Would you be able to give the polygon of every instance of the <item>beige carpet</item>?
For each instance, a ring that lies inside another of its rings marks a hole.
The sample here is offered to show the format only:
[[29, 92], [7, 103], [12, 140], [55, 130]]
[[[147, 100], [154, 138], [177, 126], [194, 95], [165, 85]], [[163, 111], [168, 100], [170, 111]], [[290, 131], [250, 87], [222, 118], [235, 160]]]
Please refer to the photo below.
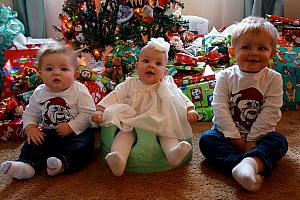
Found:
[[[145, 174], [126, 173], [120, 178], [114, 177], [105, 163], [100, 160], [99, 155], [99, 149], [97, 149], [94, 157], [89, 166], [77, 173], [54, 177], [50, 177], [46, 174], [46, 170], [37, 173], [33, 179], [24, 181], [16, 180], [0, 175], [0, 200], [25, 199], [171, 199], [199, 199], [203, 200], [210, 199], [256, 199], [271, 200], [300, 199], [300, 111], [283, 112], [283, 117], [278, 125], [277, 130], [283, 133], [288, 137], [289, 143], [289, 150], [286, 156], [280, 161], [270, 177], [265, 178], [262, 188], [256, 193], [247, 192], [239, 185], [235, 182], [231, 176], [225, 175], [208, 164], [200, 152], [196, 140], [194, 143], [194, 153], [191, 162], [183, 166], [173, 170], [161, 173]], [[9, 159], [16, 159], [19, 153], [21, 144], [20, 142], [8, 142], [0, 141], [0, 162]], [[201, 132], [210, 128], [210, 122], [198, 122], [193, 125], [196, 139]]]

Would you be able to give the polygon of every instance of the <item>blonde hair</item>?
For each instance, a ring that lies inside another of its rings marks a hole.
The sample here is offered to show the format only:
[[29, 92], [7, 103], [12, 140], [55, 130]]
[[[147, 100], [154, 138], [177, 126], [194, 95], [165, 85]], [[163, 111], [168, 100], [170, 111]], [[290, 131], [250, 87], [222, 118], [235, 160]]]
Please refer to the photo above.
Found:
[[76, 56], [73, 49], [65, 46], [66, 45], [64, 45], [60, 43], [57, 42], [53, 43], [44, 45], [39, 49], [36, 60], [37, 60], [38, 64], [38, 66], [39, 70], [41, 66], [43, 61], [43, 58], [47, 55], [55, 53], [61, 53], [66, 55], [70, 57], [71, 59], [72, 64], [75, 70], [78, 70], [79, 68], [79, 64]]
[[272, 41], [272, 45], [274, 49], [276, 48], [277, 38], [278, 40], [278, 35], [279, 35], [277, 30], [274, 26], [273, 24], [263, 18], [252, 16], [244, 18], [241, 22], [240, 22], [235, 25], [231, 34], [232, 38], [231, 42], [232, 46], [234, 46], [241, 35], [251, 32], [252, 33], [259, 32], [263, 32], [267, 34], [271, 39]]

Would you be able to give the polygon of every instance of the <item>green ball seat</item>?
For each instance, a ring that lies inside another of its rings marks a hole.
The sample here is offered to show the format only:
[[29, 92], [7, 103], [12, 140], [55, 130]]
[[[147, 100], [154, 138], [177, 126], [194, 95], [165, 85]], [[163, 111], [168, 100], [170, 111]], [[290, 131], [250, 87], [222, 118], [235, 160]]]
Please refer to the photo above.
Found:
[[[134, 131], [136, 138], [136, 140], [132, 147], [132, 149], [128, 159], [125, 171], [140, 173], [145, 173], [160, 172], [169, 170], [173, 168], [168, 162], [162, 150], [156, 134], [149, 131], [143, 129], [135, 128]], [[107, 154], [111, 152], [111, 146], [115, 137], [119, 130], [116, 126], [111, 126], [109, 127], [101, 127], [101, 142], [100, 146], [101, 156], [103, 160]], [[188, 162], [192, 157], [192, 148], [191, 150], [184, 159], [181, 163], [181, 165]], [[192, 137], [185, 141], [188, 141], [192, 146]]]

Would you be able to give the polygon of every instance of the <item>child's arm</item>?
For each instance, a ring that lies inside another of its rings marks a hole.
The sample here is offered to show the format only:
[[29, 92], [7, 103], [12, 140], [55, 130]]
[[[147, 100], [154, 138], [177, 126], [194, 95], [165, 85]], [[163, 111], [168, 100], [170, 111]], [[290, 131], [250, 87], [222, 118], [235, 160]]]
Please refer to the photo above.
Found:
[[226, 71], [221, 71], [218, 77], [214, 91], [212, 105], [214, 115], [213, 122], [217, 127], [219, 131], [223, 133], [226, 138], [232, 138], [241, 139], [241, 137], [238, 129], [237, 129], [232, 117], [230, 110], [229, 101], [229, 85], [228, 80], [230, 75], [225, 72]]
[[41, 113], [39, 108], [38, 107], [37, 99], [41, 94], [42, 87], [40, 85], [34, 92], [30, 98], [29, 100], [29, 104], [27, 105], [22, 117], [23, 121], [23, 128], [27, 136], [27, 141], [30, 145], [32, 141], [36, 145], [42, 144], [44, 140], [44, 134], [38, 126], [41, 121], [41, 117], [42, 113]]
[[[83, 85], [78, 84], [78, 86], [76, 89], [77, 94], [75, 95], [78, 96], [73, 98], [77, 98], [77, 107], [78, 113], [76, 117], [75, 115], [75, 118], [68, 122], [68, 126], [71, 128], [74, 133], [78, 135], [79, 134], [86, 130], [90, 125], [90, 118], [93, 112], [95, 112], [96, 108], [94, 101], [87, 88]], [[63, 125], [60, 128], [60, 130], [63, 135], [66, 134], [70, 133], [67, 126]], [[59, 126], [56, 127], [59, 128]]]
[[259, 113], [257, 118], [255, 122], [253, 124], [251, 128], [250, 132], [247, 137], [248, 142], [249, 141], [253, 141], [258, 139], [257, 138], [263, 134], [265, 134], [275, 130], [275, 126], [276, 126], [281, 117], [281, 111], [280, 109], [283, 103], [283, 92], [282, 88], [283, 86], [282, 79], [280, 74], [276, 72], [273, 72], [272, 75], [270, 83], [266, 87], [266, 91], [264, 96], [265, 100], [265, 101], [261, 108], [261, 112]]

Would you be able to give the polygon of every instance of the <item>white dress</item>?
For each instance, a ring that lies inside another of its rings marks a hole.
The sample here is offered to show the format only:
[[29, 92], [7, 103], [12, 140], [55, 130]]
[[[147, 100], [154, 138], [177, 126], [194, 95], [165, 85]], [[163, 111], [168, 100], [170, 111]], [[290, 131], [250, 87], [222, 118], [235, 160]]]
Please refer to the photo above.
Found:
[[126, 79], [126, 81], [120, 84], [109, 94], [101, 100], [98, 105], [105, 107], [102, 126], [116, 125], [120, 130], [128, 132], [133, 130], [134, 127], [141, 128], [155, 133], [160, 136], [182, 139], [187, 139], [193, 137], [192, 129], [187, 119], [187, 107], [194, 107], [193, 103], [189, 100], [175, 84], [172, 77], [167, 76], [159, 83], [151, 85], [146, 85], [136, 77], [130, 77]]

